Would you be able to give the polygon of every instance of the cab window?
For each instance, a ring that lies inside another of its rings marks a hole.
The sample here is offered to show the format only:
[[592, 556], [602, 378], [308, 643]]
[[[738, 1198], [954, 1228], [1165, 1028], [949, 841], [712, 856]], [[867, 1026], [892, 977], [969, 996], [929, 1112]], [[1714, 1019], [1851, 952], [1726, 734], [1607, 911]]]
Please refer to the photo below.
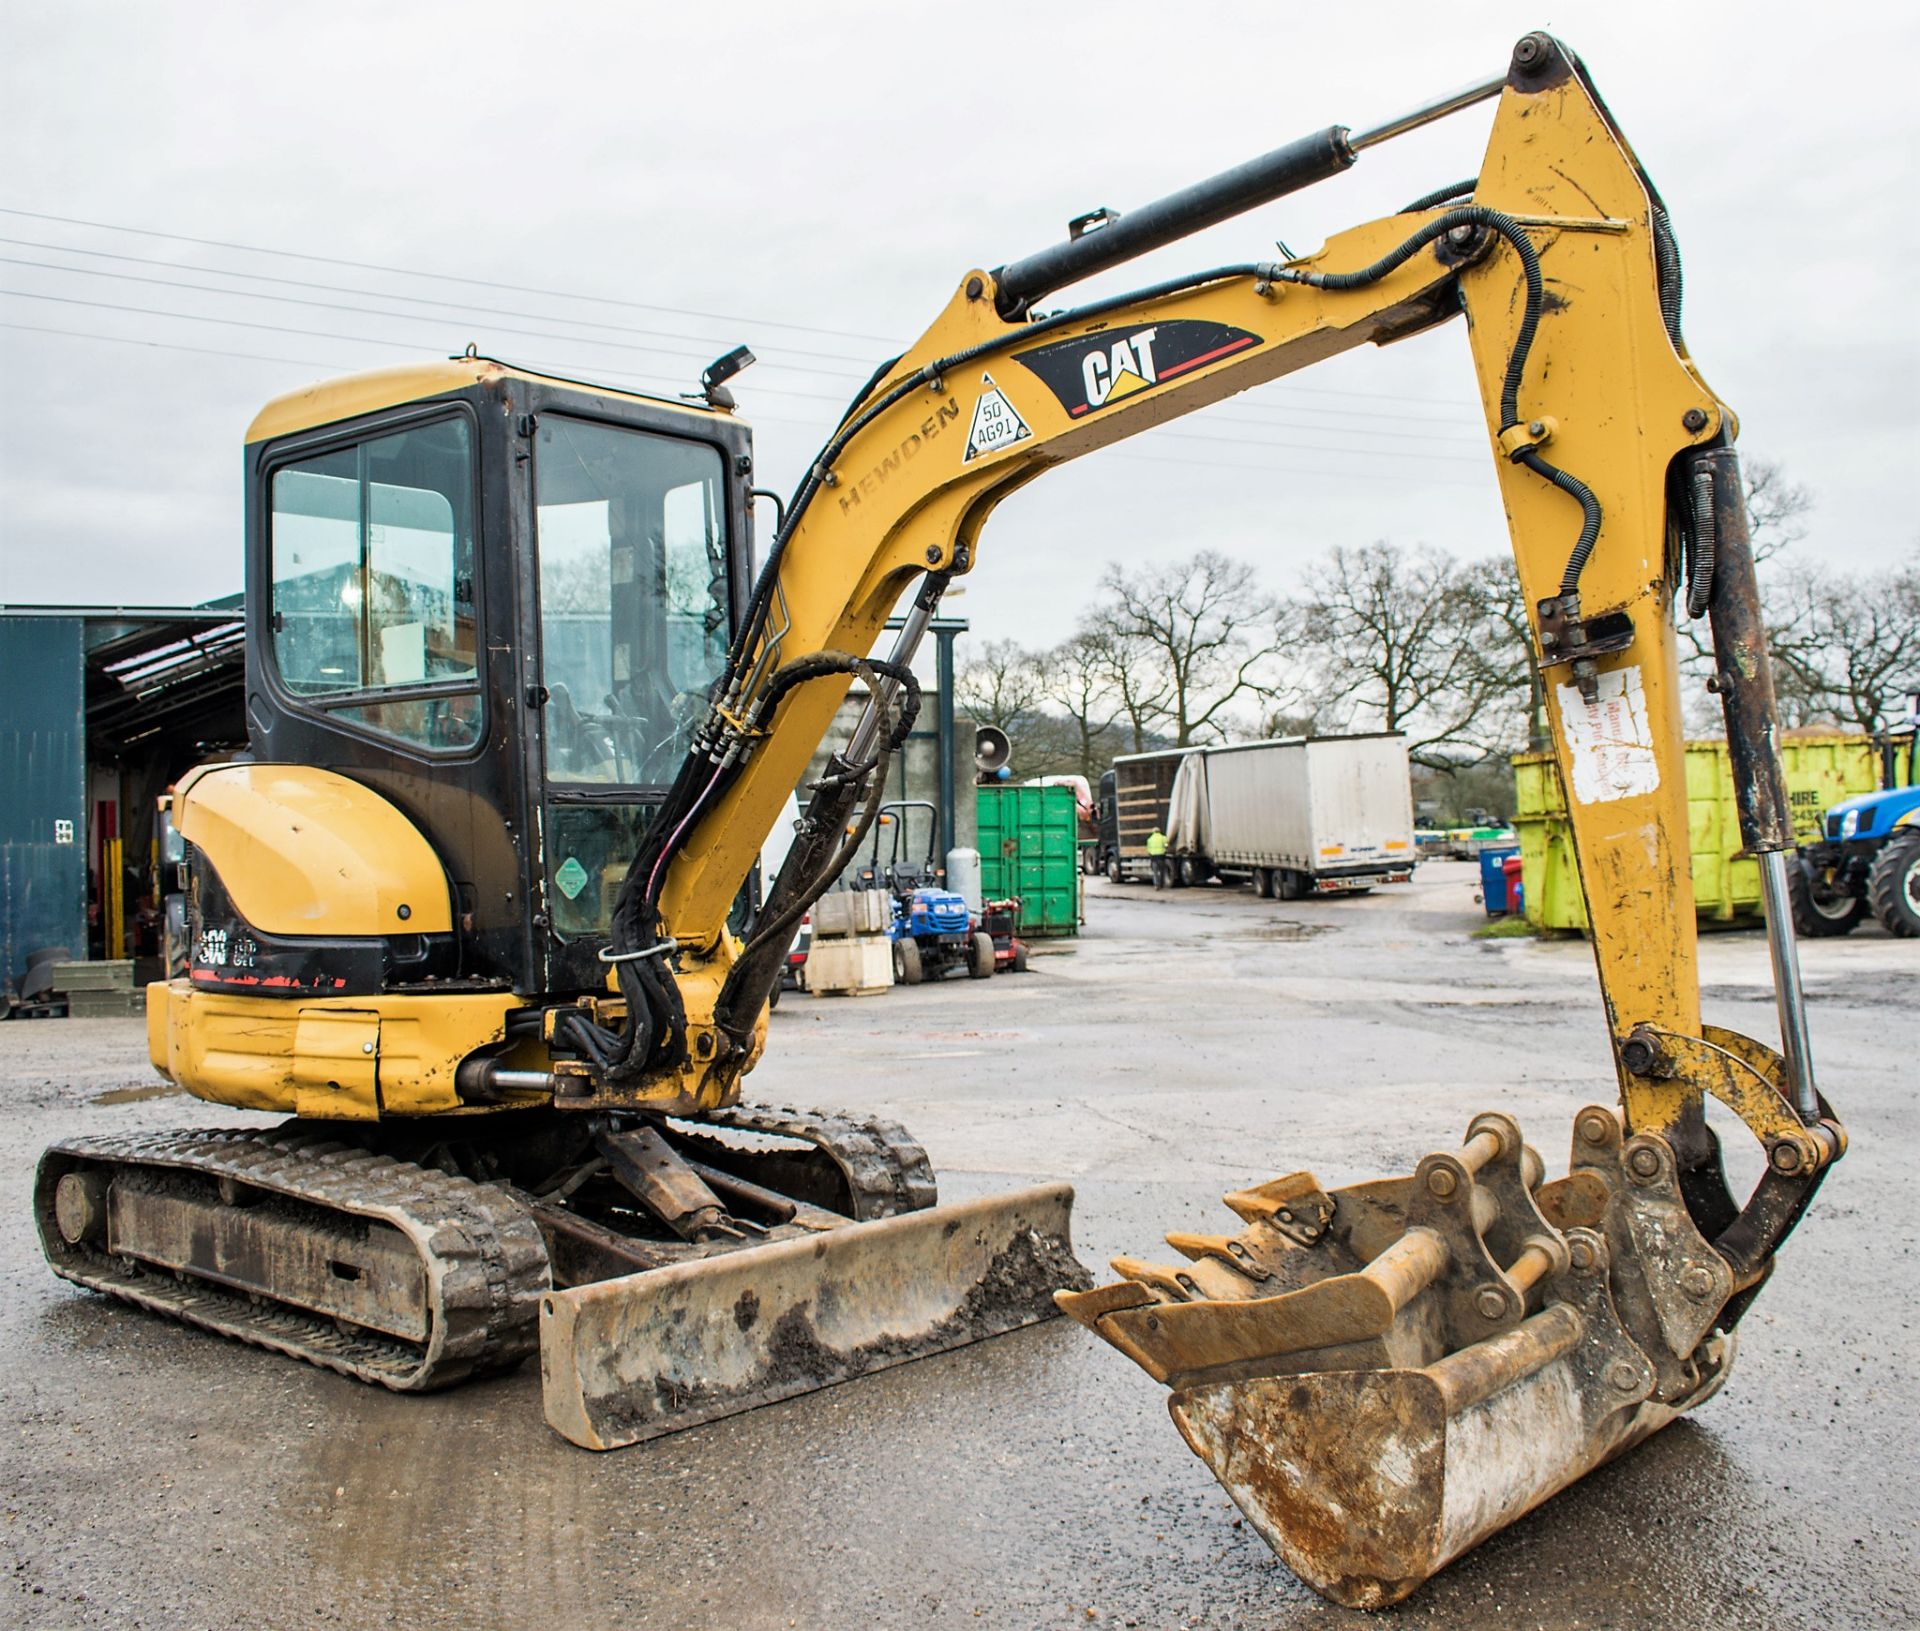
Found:
[[294, 696], [355, 724], [429, 748], [460, 749], [479, 740], [481, 723], [474, 557], [472, 433], [467, 419], [458, 417], [426, 423], [283, 465], [271, 475], [272, 646], [281, 681]]
[[671, 781], [708, 707], [710, 689], [722, 671], [730, 637], [724, 472], [722, 453], [713, 445], [552, 414], [540, 416], [535, 469], [543, 678], [549, 694], [545, 723], [548, 780], [558, 783], [657, 786]]

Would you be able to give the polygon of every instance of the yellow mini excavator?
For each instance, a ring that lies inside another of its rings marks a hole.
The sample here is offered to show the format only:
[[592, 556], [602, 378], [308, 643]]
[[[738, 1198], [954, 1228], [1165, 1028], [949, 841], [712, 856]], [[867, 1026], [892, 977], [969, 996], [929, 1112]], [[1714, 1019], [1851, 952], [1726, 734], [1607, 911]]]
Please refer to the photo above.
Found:
[[[1846, 1137], [1814, 1085], [1784, 882], [1792, 835], [1730, 413], [1682, 344], [1679, 257], [1663, 203], [1572, 53], [1532, 33], [1502, 75], [1364, 132], [1335, 126], [1130, 213], [1081, 216], [1064, 244], [963, 278], [926, 335], [863, 388], [791, 498], [758, 573], [749, 570], [753, 459], [726, 382], [751, 356], [722, 357], [691, 404], [595, 388], [470, 356], [328, 383], [271, 403], [249, 432], [246, 494], [249, 752], [186, 775], [173, 796], [188, 916], [185, 967], [148, 991], [151, 1054], [162, 1072], [205, 1101], [290, 1116], [280, 1127], [72, 1140], [44, 1154], [35, 1211], [55, 1272], [138, 1305], [402, 1390], [439, 1386], [540, 1353], [549, 1420], [578, 1444], [618, 1446], [1031, 1322], [1059, 1305], [1167, 1386], [1178, 1429], [1294, 1571], [1342, 1604], [1391, 1603], [1492, 1531], [1711, 1395], [1727, 1377], [1737, 1326]], [[1620, 1096], [1574, 1116], [1570, 1170], [1556, 1178], [1497, 1109], [1407, 1175], [1326, 1192], [1305, 1172], [1227, 1196], [1239, 1233], [1171, 1236], [1176, 1266], [1117, 1261], [1118, 1282], [1095, 1290], [1071, 1256], [1064, 1185], [940, 1208], [924, 1153], [888, 1122], [745, 1104], [740, 1095], [795, 923], [861, 846], [919, 699], [910, 662], [949, 581], [970, 569], [993, 506], [1049, 467], [1351, 348], [1403, 339], [1464, 314], [1568, 803]], [[1747, 849], [1760, 857], [1784, 1042], [1780, 1051], [1701, 1021], [1674, 625], [1708, 616]], [[1065, 286], [1344, 170], [1371, 144], [1497, 97], [1479, 175], [1334, 237], [1312, 256], [1217, 266], [1041, 315], [1034, 304]], [[763, 901], [745, 887], [764, 839], [856, 679], [869, 696], [861, 722], [813, 783], [787, 859]], [[1704, 1104], [1710, 1094], [1760, 1141], [1766, 1172], [1744, 1205], [1729, 1192]], [[886, 657], [871, 656], [900, 601], [910, 608]]]

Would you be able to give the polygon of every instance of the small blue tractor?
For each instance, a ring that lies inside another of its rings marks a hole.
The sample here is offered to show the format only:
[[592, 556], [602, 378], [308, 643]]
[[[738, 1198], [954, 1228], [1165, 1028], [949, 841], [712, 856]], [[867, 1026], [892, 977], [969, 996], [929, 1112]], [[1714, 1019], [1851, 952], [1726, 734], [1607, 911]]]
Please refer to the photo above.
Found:
[[[938, 824], [936, 807], [928, 801], [903, 801], [883, 805], [875, 822], [870, 860], [854, 877], [855, 887], [886, 889], [893, 898], [892, 942], [896, 982], [912, 986], [962, 969], [971, 978], [987, 978], [995, 972], [996, 952], [994, 940], [971, 911], [964, 896], [946, 887], [936, 860]], [[925, 814], [927, 838], [924, 860], [912, 860], [906, 842], [910, 817]], [[889, 860], [883, 865], [880, 860], [882, 834], [891, 834]]]
[[1899, 779], [1899, 749], [1890, 741], [1884, 746], [1883, 790], [1843, 800], [1826, 811], [1821, 839], [1801, 847], [1797, 866], [1789, 871], [1796, 929], [1808, 936], [1845, 935], [1871, 914], [1894, 936], [1920, 939], [1920, 786], [1916, 786], [1916, 746], [1920, 746], [1920, 696], [1915, 697], [1915, 730], [1905, 743], [1905, 786], [1892, 785]]

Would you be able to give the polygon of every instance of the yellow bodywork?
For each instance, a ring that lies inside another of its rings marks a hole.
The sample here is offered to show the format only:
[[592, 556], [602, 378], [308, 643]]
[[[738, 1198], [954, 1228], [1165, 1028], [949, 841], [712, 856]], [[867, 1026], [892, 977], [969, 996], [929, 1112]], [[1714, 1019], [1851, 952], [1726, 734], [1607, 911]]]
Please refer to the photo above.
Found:
[[426, 839], [405, 815], [371, 789], [333, 772], [306, 766], [232, 763], [200, 767], [181, 779], [174, 797], [173, 818], [181, 834], [208, 859], [246, 922], [265, 933], [284, 936], [343, 937], [449, 933], [453, 925], [446, 870]]
[[[431, 399], [504, 378], [544, 381], [552, 377], [475, 356], [368, 371], [314, 383], [276, 398], [263, 407], [247, 429], [245, 441], [251, 445], [398, 406]], [[595, 393], [619, 401], [641, 401], [698, 418], [714, 418], [712, 410], [686, 402], [593, 385]]]
[[147, 1026], [150, 1054], [158, 1070], [202, 1099], [237, 1107], [327, 1120], [446, 1114], [463, 1108], [455, 1087], [456, 1068], [472, 1051], [503, 1040], [505, 1015], [522, 1001], [508, 992], [302, 999], [247, 996], [195, 989], [187, 979], [147, 987]]
[[[444, 1113], [459, 1109], [455, 1069], [473, 1050], [501, 1040], [504, 1013], [520, 1001], [509, 993], [322, 998], [241, 995], [201, 990], [182, 979], [148, 986], [149, 1051], [156, 1068], [203, 1099], [239, 1107], [336, 1120]], [[453, 921], [446, 872], [430, 844], [405, 815], [370, 789], [337, 774], [307, 766], [232, 763], [201, 767], [180, 780], [173, 802], [174, 823], [213, 868], [246, 923], [270, 935], [343, 938], [451, 932]]]

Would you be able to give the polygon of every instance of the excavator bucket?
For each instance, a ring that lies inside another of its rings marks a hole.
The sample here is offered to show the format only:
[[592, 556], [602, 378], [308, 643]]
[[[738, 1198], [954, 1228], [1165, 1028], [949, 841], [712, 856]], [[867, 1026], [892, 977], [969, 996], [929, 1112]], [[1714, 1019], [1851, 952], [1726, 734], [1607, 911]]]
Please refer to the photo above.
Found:
[[867, 1221], [551, 1293], [542, 1301], [540, 1347], [546, 1416], [555, 1430], [579, 1446], [603, 1450], [628, 1445], [1027, 1326], [1056, 1315], [1054, 1291], [1088, 1286], [1092, 1279], [1071, 1253], [1071, 1186], [1055, 1184]]
[[1398, 1601], [1472, 1546], [1719, 1389], [1733, 1357], [1733, 1338], [1712, 1328], [1734, 1284], [1685, 1211], [1669, 1147], [1649, 1134], [1625, 1141], [1615, 1112], [1590, 1107], [1577, 1118], [1572, 1172], [1552, 1184], [1508, 1117], [1478, 1116], [1462, 1149], [1427, 1156], [1413, 1175], [1326, 1192], [1305, 1172], [1225, 1197], [1247, 1226], [1237, 1236], [1168, 1235], [1187, 1262], [1172, 1268], [1116, 1258], [1119, 1283], [1058, 1296], [1061, 1307], [1170, 1388], [1169, 1411], [1184, 1438], [1288, 1567], [1321, 1594], [1345, 1606], [1376, 1609]]

